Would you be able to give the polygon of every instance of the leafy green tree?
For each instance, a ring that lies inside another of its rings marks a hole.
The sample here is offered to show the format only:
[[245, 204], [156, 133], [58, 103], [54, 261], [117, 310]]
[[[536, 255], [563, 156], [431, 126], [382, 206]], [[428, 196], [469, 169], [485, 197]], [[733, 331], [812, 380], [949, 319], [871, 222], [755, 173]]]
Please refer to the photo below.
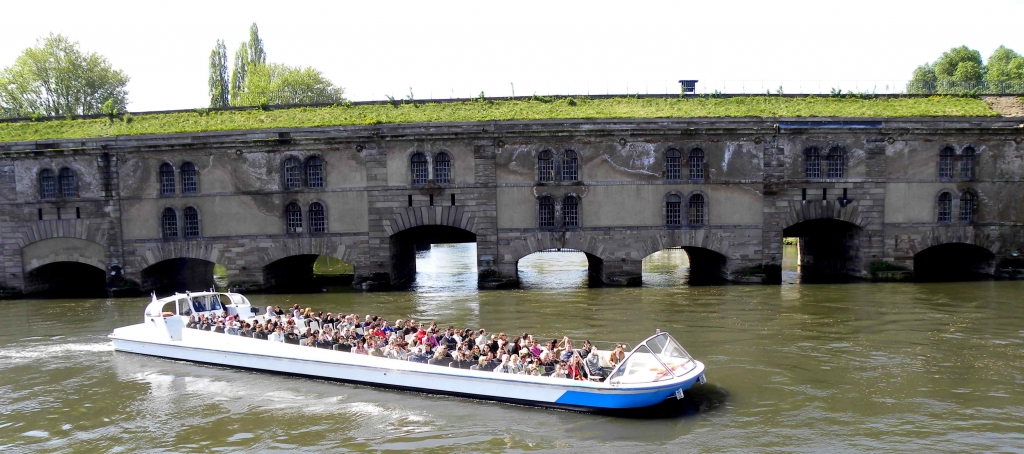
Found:
[[986, 66], [984, 78], [988, 88], [987, 92], [996, 93], [1002, 93], [1006, 92], [1021, 93], [1024, 89], [1024, 57], [1004, 46], [1000, 46], [988, 59]]
[[13, 65], [0, 72], [0, 109], [7, 116], [37, 114], [49, 116], [81, 115], [102, 113], [102, 106], [110, 100], [110, 107], [125, 112], [128, 101], [127, 85], [129, 78], [124, 72], [113, 68], [106, 58], [100, 55], [81, 51], [78, 44], [59, 34], [51, 34], [47, 37], [39, 39], [37, 46], [26, 49]]
[[282, 64], [270, 63], [251, 67], [247, 76], [244, 89], [240, 95], [237, 104], [253, 106], [296, 104], [337, 103], [343, 101], [344, 89], [335, 85], [323, 76], [321, 72], [311, 67], [293, 67]]
[[235, 53], [234, 60], [234, 64], [232, 69], [230, 99], [231, 104], [236, 104], [245, 87], [248, 70], [248, 44], [244, 41]]
[[913, 76], [907, 87], [907, 92], [911, 94], [928, 94], [935, 93], [937, 79], [934, 68], [931, 64], [927, 63], [915, 69]]
[[984, 74], [984, 68], [980, 52], [970, 49], [963, 45], [943, 53], [933, 65], [940, 93], [959, 93], [977, 90], [981, 88]]
[[266, 54], [264, 50], [263, 42], [259, 35], [257, 24], [255, 22], [251, 25], [249, 33], [250, 35], [248, 43], [248, 62], [249, 66], [260, 65], [266, 63]]
[[227, 107], [229, 103], [230, 88], [228, 79], [227, 60], [226, 48], [222, 40], [218, 40], [215, 48], [211, 51], [209, 65], [210, 63], [209, 85], [210, 107]]

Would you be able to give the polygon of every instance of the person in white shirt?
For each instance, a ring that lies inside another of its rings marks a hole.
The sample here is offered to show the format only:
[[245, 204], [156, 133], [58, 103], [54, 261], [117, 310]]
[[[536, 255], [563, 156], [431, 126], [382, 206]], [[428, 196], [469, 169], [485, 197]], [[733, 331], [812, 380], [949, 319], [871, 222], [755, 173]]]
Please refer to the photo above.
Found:
[[269, 340], [275, 342], [284, 342], [284, 335], [283, 328], [279, 327], [271, 334], [270, 333]]
[[481, 348], [488, 343], [488, 340], [486, 332], [483, 328], [479, 330], [479, 335], [475, 340], [475, 345], [480, 346]]
[[505, 354], [502, 357], [501, 363], [492, 372], [499, 373], [513, 373], [513, 369], [509, 362], [510, 356], [511, 355]]

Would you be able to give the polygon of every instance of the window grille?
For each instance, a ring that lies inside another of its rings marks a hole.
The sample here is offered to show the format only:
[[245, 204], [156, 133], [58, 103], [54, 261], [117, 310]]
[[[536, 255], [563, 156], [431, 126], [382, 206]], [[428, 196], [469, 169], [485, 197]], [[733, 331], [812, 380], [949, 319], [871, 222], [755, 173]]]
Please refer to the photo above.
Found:
[[182, 193], [197, 193], [197, 171], [194, 164], [186, 162], [182, 165], [180, 169], [182, 185]]
[[565, 151], [562, 162], [562, 181], [574, 181], [578, 180], [578, 159], [577, 154], [573, 151]]
[[55, 197], [55, 179], [53, 171], [49, 169], [44, 169], [39, 173], [40, 183], [40, 197], [43, 199], [50, 199]]
[[837, 148], [833, 148], [829, 153], [827, 157], [827, 176], [829, 179], [842, 178], [844, 177], [844, 171], [845, 157], [843, 151]]
[[159, 169], [161, 194], [173, 194], [176, 192], [174, 170], [172, 165], [166, 163], [161, 165]]
[[297, 158], [289, 158], [285, 160], [284, 169], [285, 189], [299, 189], [301, 186], [301, 174], [300, 170], [301, 164]]
[[670, 226], [676, 226], [681, 225], [681, 216], [682, 212], [681, 201], [681, 197], [673, 194], [668, 196], [666, 203], [666, 224]]
[[435, 182], [438, 184], [449, 184], [451, 180], [451, 161], [450, 156], [446, 153], [442, 152], [437, 154], [435, 158]]
[[200, 237], [200, 226], [198, 212], [194, 207], [186, 207], [183, 212], [184, 226], [184, 236], [187, 238], [195, 238]]
[[314, 156], [309, 158], [306, 162], [306, 176], [307, 186], [310, 188], [321, 188], [324, 186], [323, 177], [323, 161], [318, 157]]
[[665, 162], [665, 172], [666, 180], [681, 180], [681, 155], [679, 151], [675, 150], [669, 150], [666, 155]]
[[323, 205], [318, 202], [312, 202], [309, 207], [309, 215], [310, 233], [325, 233], [326, 231], [325, 210]]
[[579, 200], [574, 196], [565, 196], [563, 203], [563, 227], [575, 227], [579, 226], [579, 219], [578, 210]]
[[973, 218], [975, 210], [976, 197], [971, 191], [965, 191], [960, 198], [960, 221], [968, 223], [973, 222]]
[[820, 150], [816, 148], [810, 148], [805, 151], [805, 154], [806, 178], [821, 178], [821, 163]]
[[703, 195], [699, 194], [693, 194], [689, 200], [689, 223], [693, 225], [701, 225], [705, 224], [706, 217], [705, 208], [705, 199]]
[[289, 203], [286, 208], [287, 233], [301, 233], [303, 222], [301, 208], [295, 203]]
[[970, 179], [973, 175], [973, 163], [975, 155], [975, 150], [972, 148], [967, 148], [962, 151], [960, 166], [960, 177], [964, 179]]
[[539, 204], [539, 227], [544, 228], [550, 228], [555, 226], [554, 217], [554, 204], [551, 197], [545, 196], [540, 199]]
[[955, 158], [953, 149], [948, 147], [940, 150], [939, 163], [939, 178], [953, 178], [954, 168], [954, 160]]
[[689, 179], [694, 180], [699, 180], [704, 179], [704, 152], [700, 149], [695, 149], [690, 152], [689, 159]]
[[428, 178], [428, 164], [426, 156], [422, 153], [416, 153], [412, 155], [411, 160], [412, 184], [415, 185], [423, 185], [427, 184]]
[[947, 192], [943, 192], [939, 197], [938, 202], [938, 222], [951, 222], [952, 200], [951, 194]]
[[165, 208], [162, 215], [162, 227], [164, 238], [178, 238], [178, 230], [177, 217], [175, 211], [171, 208]]
[[540, 182], [554, 182], [554, 168], [552, 154], [550, 151], [542, 151], [538, 157], [538, 178]]

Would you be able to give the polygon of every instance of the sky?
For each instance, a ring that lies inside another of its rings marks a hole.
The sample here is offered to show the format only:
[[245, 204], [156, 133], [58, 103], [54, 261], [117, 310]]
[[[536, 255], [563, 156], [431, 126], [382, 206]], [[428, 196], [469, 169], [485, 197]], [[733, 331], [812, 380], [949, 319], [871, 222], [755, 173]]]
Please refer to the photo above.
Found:
[[50, 33], [59, 33], [79, 42], [83, 50], [100, 54], [129, 75], [129, 110], [142, 111], [197, 108], [208, 106], [209, 53], [218, 39], [225, 39], [230, 60], [252, 24], [257, 22], [269, 62], [317, 68], [356, 101], [407, 97], [411, 91], [416, 99], [513, 95], [679, 93], [679, 79], [699, 79], [698, 91], [774, 93], [781, 84], [787, 93], [827, 92], [831, 89], [884, 92], [900, 88], [918, 65], [935, 60], [944, 51], [963, 44], [980, 51], [985, 59], [1001, 44], [1024, 53], [1024, 33], [1008, 19], [1024, 17], [1024, 0], [986, 0], [971, 4], [947, 1], [864, 0], [796, 1], [567, 1], [314, 1], [145, 1], [117, 2], [40, 0], [3, 3], [2, 14], [7, 18], [0, 27], [0, 67], [7, 67], [26, 49]]

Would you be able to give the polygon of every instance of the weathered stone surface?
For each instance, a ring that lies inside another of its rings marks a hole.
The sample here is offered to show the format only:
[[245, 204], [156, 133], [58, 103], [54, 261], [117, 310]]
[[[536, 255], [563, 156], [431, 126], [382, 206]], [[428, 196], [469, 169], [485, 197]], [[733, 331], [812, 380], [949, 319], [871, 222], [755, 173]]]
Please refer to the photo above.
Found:
[[[674, 246], [688, 251], [692, 279], [777, 282], [784, 234], [802, 236], [802, 264], [809, 269], [868, 278], [872, 262], [889, 262], [913, 269], [915, 256], [928, 248], [968, 244], [988, 254], [973, 270], [1005, 277], [1020, 276], [1020, 271], [998, 265], [1024, 248], [1024, 149], [1019, 119], [930, 118], [863, 120], [850, 125], [834, 119], [717, 119], [573, 120], [315, 128], [291, 130], [289, 142], [276, 140], [280, 131], [252, 131], [54, 141], [42, 152], [32, 143], [0, 143], [1, 288], [32, 291], [45, 284], [28, 278], [35, 269], [52, 263], [75, 262], [103, 268], [117, 286], [122, 276], [148, 287], [145, 270], [172, 259], [193, 259], [225, 266], [231, 286], [256, 289], [288, 277], [270, 265], [294, 257], [329, 255], [353, 264], [357, 288], [378, 289], [406, 285], [415, 269], [414, 244], [444, 241], [476, 241], [481, 288], [516, 286], [518, 260], [534, 252], [572, 248], [587, 253], [592, 279], [611, 285], [639, 285], [643, 257]], [[40, 171], [71, 168], [76, 177], [72, 196], [41, 199]], [[428, 160], [426, 184], [412, 185], [411, 155], [422, 152]], [[950, 146], [956, 154], [954, 177], [940, 176], [938, 151]], [[183, 193], [182, 164], [188, 162], [197, 168], [196, 192]], [[554, 225], [540, 228], [539, 201], [546, 196], [553, 201]], [[938, 199], [942, 191], [953, 195], [951, 220], [938, 223]], [[806, 149], [821, 150], [821, 176], [808, 178]], [[704, 199], [702, 223], [690, 225], [688, 201], [696, 195]], [[323, 205], [325, 231], [310, 233], [312, 203]], [[199, 236], [185, 238], [185, 208], [198, 212]], [[441, 152], [450, 156], [450, 181], [439, 181], [434, 165]], [[162, 230], [162, 212], [174, 212], [178, 238], [166, 238]], [[681, 225], [667, 226], [670, 196], [681, 200]], [[322, 186], [312, 187], [308, 164], [311, 158], [322, 159]], [[969, 219], [961, 221], [961, 194], [972, 193], [978, 198]], [[301, 208], [301, 229], [288, 229], [286, 207], [293, 203]], [[842, 151], [841, 175], [829, 175], [827, 157], [832, 150]], [[564, 225], [568, 196], [578, 200], [577, 225]], [[174, 191], [162, 193], [160, 166], [171, 165]], [[550, 180], [541, 180], [538, 158], [551, 156]], [[679, 179], [672, 179], [667, 156], [680, 155]], [[285, 163], [293, 158], [300, 164], [291, 189]], [[959, 169], [973, 149], [972, 167], [965, 175]], [[690, 155], [697, 150], [699, 172], [691, 174]]]

